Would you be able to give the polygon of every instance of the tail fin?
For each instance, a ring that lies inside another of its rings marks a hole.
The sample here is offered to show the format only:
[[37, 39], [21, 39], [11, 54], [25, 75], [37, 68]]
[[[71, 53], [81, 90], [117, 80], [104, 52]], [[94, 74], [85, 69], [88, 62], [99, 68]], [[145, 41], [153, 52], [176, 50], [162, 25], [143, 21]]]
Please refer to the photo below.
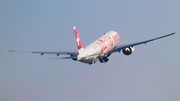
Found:
[[73, 27], [74, 31], [76, 40], [77, 46], [79, 53], [80, 53], [84, 50], [79, 37], [75, 26]]

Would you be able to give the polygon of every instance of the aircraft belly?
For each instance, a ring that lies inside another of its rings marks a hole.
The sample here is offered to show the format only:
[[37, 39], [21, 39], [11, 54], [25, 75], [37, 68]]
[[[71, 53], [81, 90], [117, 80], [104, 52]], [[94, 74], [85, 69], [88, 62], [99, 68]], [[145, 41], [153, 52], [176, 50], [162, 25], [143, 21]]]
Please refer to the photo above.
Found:
[[96, 60], [96, 58], [94, 57], [89, 57], [87, 58], [82, 58], [79, 60], [78, 61], [85, 63], [90, 63]]

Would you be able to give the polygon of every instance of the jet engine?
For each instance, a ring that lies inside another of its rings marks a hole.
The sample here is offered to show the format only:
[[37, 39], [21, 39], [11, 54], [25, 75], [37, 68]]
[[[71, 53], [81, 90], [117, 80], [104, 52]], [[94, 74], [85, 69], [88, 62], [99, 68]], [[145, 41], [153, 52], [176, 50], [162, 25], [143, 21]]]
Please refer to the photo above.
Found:
[[[74, 58], [72, 58], [72, 60], [77, 61], [77, 56], [76, 55], [71, 55], [71, 57], [74, 57]], [[75, 57], [76, 57], [76, 58]]]
[[127, 47], [129, 48], [125, 48], [122, 50], [125, 55], [129, 55], [133, 53], [134, 51], [134, 47]]

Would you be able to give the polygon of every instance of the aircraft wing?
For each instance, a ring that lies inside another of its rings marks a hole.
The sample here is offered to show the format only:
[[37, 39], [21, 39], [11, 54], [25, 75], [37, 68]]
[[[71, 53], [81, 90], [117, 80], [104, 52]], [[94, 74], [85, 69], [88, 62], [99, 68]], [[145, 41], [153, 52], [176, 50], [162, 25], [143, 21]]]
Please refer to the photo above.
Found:
[[159, 37], [147, 40], [139, 42], [129, 44], [121, 45], [114, 47], [115, 48], [110, 51], [102, 53], [90, 55], [88, 56], [87, 57], [99, 55], [103, 55], [101, 54], [106, 55], [111, 54], [115, 52], [119, 51], [125, 48], [136, 46], [141, 44], [145, 44], [152, 41], [160, 39], [166, 37], [170, 36], [175, 34], [176, 32], [169, 34]]
[[112, 50], [106, 53], [106, 54], [110, 54], [121, 50], [122, 49], [135, 46], [142, 44], [145, 44], [152, 41], [160, 39], [166, 37], [170, 36], [175, 34], [176, 32], [169, 34], [159, 37], [148, 40], [143, 41], [129, 44], [121, 45], [117, 46]]
[[34, 53], [38, 53], [42, 55], [45, 54], [57, 54], [57, 56], [61, 54], [64, 55], [73, 55], [77, 56], [79, 54], [77, 50], [71, 51], [27, 51], [13, 50], [7, 50], [5, 51], [16, 52], [23, 52]]

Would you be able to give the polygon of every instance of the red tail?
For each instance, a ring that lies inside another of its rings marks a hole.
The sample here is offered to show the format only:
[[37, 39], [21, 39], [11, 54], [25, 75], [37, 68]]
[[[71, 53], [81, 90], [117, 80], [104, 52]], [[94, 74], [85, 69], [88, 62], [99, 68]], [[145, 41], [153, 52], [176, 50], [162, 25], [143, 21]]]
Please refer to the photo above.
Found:
[[75, 26], [73, 27], [74, 31], [76, 40], [78, 50], [81, 51], [79, 50], [83, 50], [83, 46], [82, 45], [79, 37], [76, 29]]

